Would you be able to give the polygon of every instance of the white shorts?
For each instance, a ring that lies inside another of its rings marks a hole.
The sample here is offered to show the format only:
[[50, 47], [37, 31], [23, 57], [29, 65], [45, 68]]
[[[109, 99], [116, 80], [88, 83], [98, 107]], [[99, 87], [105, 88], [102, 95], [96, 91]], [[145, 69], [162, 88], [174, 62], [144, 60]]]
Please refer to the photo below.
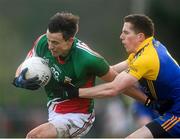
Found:
[[49, 109], [49, 120], [48, 118], [49, 123], [53, 124], [55, 127], [57, 131], [58, 135], [59, 138], [66, 137], [74, 138], [75, 137], [80, 137], [86, 135], [91, 128], [93, 123], [95, 120], [95, 116], [94, 112], [90, 114], [74, 113], [69, 113], [65, 114], [57, 113], [52, 110]]

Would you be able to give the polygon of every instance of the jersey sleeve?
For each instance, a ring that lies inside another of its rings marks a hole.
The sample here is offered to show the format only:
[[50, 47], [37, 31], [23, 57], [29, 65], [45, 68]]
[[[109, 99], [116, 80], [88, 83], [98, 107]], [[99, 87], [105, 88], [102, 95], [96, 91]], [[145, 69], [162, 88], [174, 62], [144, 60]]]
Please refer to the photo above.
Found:
[[28, 53], [27, 58], [34, 56], [38, 56], [42, 57], [44, 50], [43, 45], [44, 47], [44, 45], [47, 41], [46, 42], [47, 39], [45, 34], [44, 34], [39, 37], [37, 39], [34, 43], [33, 47], [32, 48]]
[[156, 71], [155, 67], [157, 66], [153, 65], [153, 61], [151, 57], [146, 55], [137, 56], [137, 58], [132, 59], [132, 55], [130, 55], [128, 59], [129, 68], [128, 68], [127, 72], [138, 79], [138, 80], [143, 77], [150, 80], [154, 80], [155, 75], [156, 77], [155, 71]]
[[108, 62], [101, 56], [100, 55], [96, 56], [91, 56], [91, 57], [88, 62], [88, 67], [93, 74], [95, 74], [95, 75], [100, 77], [106, 74], [109, 70], [109, 66]]

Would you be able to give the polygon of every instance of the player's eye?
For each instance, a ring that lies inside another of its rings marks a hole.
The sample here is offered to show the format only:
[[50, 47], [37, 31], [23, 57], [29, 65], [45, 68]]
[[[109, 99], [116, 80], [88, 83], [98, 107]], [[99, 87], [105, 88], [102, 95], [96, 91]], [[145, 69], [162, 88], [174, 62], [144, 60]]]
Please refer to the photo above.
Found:
[[47, 42], [48, 40], [48, 44], [54, 45], [58, 45], [60, 43], [56, 41], [52, 41], [48, 39]]
[[60, 43], [55, 41], [54, 41], [50, 42], [54, 45], [58, 45]]
[[123, 31], [123, 33], [127, 35], [128, 34], [130, 33], [127, 31]]

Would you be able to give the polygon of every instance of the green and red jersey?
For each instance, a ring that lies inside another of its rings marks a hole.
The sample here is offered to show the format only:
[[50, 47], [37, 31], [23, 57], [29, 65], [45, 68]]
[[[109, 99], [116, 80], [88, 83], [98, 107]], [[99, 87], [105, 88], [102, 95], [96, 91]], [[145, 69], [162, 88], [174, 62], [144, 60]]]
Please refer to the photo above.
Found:
[[[56, 57], [52, 56], [52, 55], [48, 48], [47, 38], [45, 34], [38, 38], [32, 50], [29, 52], [28, 57], [34, 56], [38, 56], [44, 58], [49, 64], [52, 73], [52, 77], [49, 83], [45, 86], [45, 90], [49, 101], [51, 101], [56, 100], [60, 98], [64, 101], [62, 101], [56, 105], [55, 110], [55, 112], [62, 113], [90, 113], [93, 111], [94, 107], [94, 103], [93, 99], [79, 98], [69, 99], [62, 95], [64, 90], [61, 86], [60, 82], [63, 83], [69, 82], [73, 84], [77, 87], [80, 88], [87, 87], [91, 87], [95, 85], [95, 77], [98, 76], [100, 77], [106, 74], [109, 70], [109, 65], [105, 59], [101, 56], [95, 52], [90, 49], [86, 44], [79, 40], [80, 39], [75, 38], [73, 44], [69, 53], [64, 59], [59, 58], [61, 57]], [[57, 90], [58, 87], [58, 92]]]

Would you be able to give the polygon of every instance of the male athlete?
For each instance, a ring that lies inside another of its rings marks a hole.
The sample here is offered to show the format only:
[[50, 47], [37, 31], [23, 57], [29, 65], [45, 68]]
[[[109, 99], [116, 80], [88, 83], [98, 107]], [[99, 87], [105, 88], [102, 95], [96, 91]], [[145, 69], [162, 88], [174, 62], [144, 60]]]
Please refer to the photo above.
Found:
[[[71, 138], [84, 136], [90, 129], [95, 119], [94, 110], [94, 103], [93, 99], [89, 99], [79, 98], [69, 99], [63, 94], [64, 90], [64, 85], [69, 84], [73, 84], [79, 87], [89, 87], [94, 86], [95, 82], [95, 77], [98, 76], [105, 81], [111, 81], [116, 77], [116, 72], [111, 69], [108, 64], [106, 60], [101, 56], [95, 52], [91, 50], [88, 46], [77, 38], [75, 36], [78, 30], [79, 17], [70, 13], [66, 12], [62, 12], [54, 15], [50, 20], [47, 30], [46, 34], [44, 34], [37, 39], [32, 49], [28, 52], [27, 58], [34, 56], [38, 56], [43, 58], [47, 61], [52, 72], [53, 76], [47, 86], [45, 86], [45, 90], [48, 98], [47, 108], [48, 106], [49, 117], [48, 122], [41, 125], [37, 127], [32, 130], [27, 134], [26, 138], [40, 138], [69, 137]], [[17, 70], [13, 84], [17, 87], [25, 88], [26, 89], [35, 90], [39, 88], [40, 81], [37, 76], [31, 79], [25, 79], [25, 75], [28, 69], [26, 69], [20, 72], [21, 65]]]
[[145, 102], [146, 107], [151, 102], [149, 98], [153, 99], [157, 101], [164, 101], [168, 102], [165, 108], [165, 114], [159, 117], [136, 131], [127, 137], [132, 138], [140, 138], [147, 137], [151, 138], [176, 137], [180, 137], [180, 68], [177, 62], [175, 61], [167, 50], [166, 47], [154, 38], [154, 25], [151, 19], [144, 15], [140, 15], [137, 14], [133, 15], [129, 15], [124, 18], [124, 23], [122, 31], [120, 38], [129, 56], [127, 60], [117, 64], [112, 68], [119, 72], [115, 79], [111, 82], [96, 86], [97, 87], [79, 89], [72, 86], [67, 87], [69, 97], [95, 98], [105, 97], [118, 95], [120, 93], [124, 93], [123, 91], [135, 84], [139, 81], [143, 90], [149, 97]]

